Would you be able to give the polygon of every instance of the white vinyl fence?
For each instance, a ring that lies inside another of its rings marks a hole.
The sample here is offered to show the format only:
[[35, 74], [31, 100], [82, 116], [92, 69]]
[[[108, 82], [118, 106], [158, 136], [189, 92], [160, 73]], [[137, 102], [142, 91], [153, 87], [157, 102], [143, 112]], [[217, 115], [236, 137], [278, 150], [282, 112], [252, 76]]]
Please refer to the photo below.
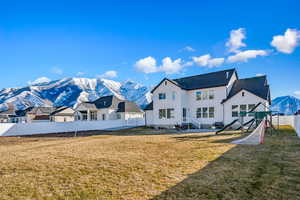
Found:
[[30, 135], [41, 134], [60, 133], [86, 131], [103, 130], [128, 128], [131, 127], [144, 126], [145, 122], [144, 118], [135, 118], [137, 119], [121, 120], [116, 120], [94, 121], [85, 121], [63, 122], [50, 122], [28, 123], [0, 123], [0, 136], [13, 136]]
[[289, 125], [293, 127], [297, 133], [297, 134], [300, 138], [300, 115], [293, 115], [289, 116], [273, 116], [272, 121], [272, 122], [274, 126], [281, 125]]

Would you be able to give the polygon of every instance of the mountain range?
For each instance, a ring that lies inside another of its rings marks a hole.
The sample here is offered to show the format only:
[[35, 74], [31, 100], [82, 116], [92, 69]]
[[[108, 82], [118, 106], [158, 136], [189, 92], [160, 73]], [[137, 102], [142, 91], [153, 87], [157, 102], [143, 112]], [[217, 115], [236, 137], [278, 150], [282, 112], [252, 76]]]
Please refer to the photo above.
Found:
[[295, 113], [299, 110], [300, 110], [300, 99], [297, 98], [292, 96], [280, 96], [282, 97], [278, 97], [272, 100], [272, 105], [271, 107], [272, 111], [277, 111], [280, 113], [287, 115], [291, 115]]
[[24, 87], [14, 88], [8, 88], [0, 90], [0, 110], [5, 110], [9, 104], [14, 106], [18, 110], [22, 110], [28, 107], [47, 106], [68, 106], [73, 107], [82, 102], [93, 101], [100, 97], [110, 95], [114, 95], [121, 99], [132, 101], [143, 107], [151, 101], [151, 97], [150, 88], [134, 82], [132, 81], [119, 82], [111, 80], [105, 79], [73, 78], [64, 78], [56, 81], [46, 82], [36, 84]]
[[[59, 80], [39, 83], [23, 87], [15, 88], [8, 88], [0, 90], [0, 110], [6, 110], [11, 103], [17, 110], [22, 110], [29, 107], [46, 106], [56, 106], [54, 107], [65, 106], [74, 107], [79, 103], [89, 101], [93, 101], [100, 97], [108, 95], [114, 95], [121, 99], [125, 99], [137, 103], [142, 108], [146, 105], [151, 102], [151, 95], [150, 88], [148, 87], [132, 81], [119, 82], [112, 80], [96, 78], [92, 79], [88, 78], [65, 78]], [[273, 99], [271, 109], [287, 115], [291, 115], [300, 110], [300, 100], [292, 96], [282, 96]]]

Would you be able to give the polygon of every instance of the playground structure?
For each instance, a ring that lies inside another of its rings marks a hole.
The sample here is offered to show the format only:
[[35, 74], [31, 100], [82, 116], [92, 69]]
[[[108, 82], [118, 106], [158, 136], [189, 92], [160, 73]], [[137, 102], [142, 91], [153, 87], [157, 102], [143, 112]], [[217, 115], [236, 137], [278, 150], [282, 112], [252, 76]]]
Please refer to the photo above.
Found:
[[[264, 131], [267, 128], [271, 128], [271, 130], [275, 128], [273, 127], [272, 122], [272, 112], [269, 107], [261, 103], [259, 103], [248, 112], [240, 112], [239, 114], [239, 118], [234, 120], [230, 123], [226, 125], [220, 130], [215, 133], [218, 134], [230, 128], [235, 124], [237, 123], [240, 125], [234, 130], [242, 130], [243, 133], [245, 131], [245, 127], [247, 127], [246, 133], [247, 131], [257, 128], [263, 121], [265, 125]], [[260, 105], [265, 106], [263, 107], [267, 108], [267, 111], [256, 111], [256, 110]], [[244, 117], [246, 117], [247, 116], [253, 116], [253, 118], [246, 122], [244, 122]]]

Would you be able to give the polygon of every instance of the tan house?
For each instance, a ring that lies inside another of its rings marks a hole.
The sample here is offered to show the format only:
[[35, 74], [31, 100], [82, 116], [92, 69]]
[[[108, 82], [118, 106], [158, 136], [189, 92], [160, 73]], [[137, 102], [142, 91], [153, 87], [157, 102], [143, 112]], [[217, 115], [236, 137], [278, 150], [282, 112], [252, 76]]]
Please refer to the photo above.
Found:
[[75, 110], [71, 108], [66, 106], [61, 106], [63, 107], [58, 107], [55, 111], [50, 114], [50, 121], [55, 122], [67, 122], [74, 121], [75, 119]]
[[77, 120], [118, 120], [118, 119], [122, 120], [126, 120], [134, 118], [143, 118], [144, 116], [144, 112], [140, 109], [138, 105], [133, 102], [128, 101], [126, 100], [122, 100], [112, 95], [108, 96], [105, 96], [100, 98], [95, 101], [91, 102], [85, 102], [78, 105], [76, 109], [75, 118]]
[[54, 110], [56, 108], [52, 107], [32, 107], [34, 108], [30, 108], [30, 110], [26, 113], [26, 117], [28, 122], [49, 122], [50, 120], [50, 115]]

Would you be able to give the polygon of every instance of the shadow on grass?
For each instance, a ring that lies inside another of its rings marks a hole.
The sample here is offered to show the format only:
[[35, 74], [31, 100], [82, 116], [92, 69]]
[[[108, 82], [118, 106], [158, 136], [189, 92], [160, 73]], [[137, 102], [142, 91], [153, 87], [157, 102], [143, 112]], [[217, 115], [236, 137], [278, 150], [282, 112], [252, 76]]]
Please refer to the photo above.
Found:
[[[295, 141], [295, 137], [291, 130], [286, 131], [278, 131], [276, 135], [271, 136], [267, 135], [267, 144], [249, 146], [247, 145], [237, 145], [195, 173], [187, 175], [186, 179], [154, 197], [153, 200], [168, 199], [178, 199], [182, 200], [197, 199], [288, 199], [300, 199], [300, 170], [297, 163], [300, 163], [300, 153], [297, 147], [300, 143], [300, 139]], [[237, 138], [213, 141], [213, 143], [227, 143]], [[179, 137], [178, 140], [185, 139], [196, 139], [188, 136], [189, 137]], [[210, 137], [206, 135], [204, 138]], [[197, 139], [201, 138], [200, 135]]]

